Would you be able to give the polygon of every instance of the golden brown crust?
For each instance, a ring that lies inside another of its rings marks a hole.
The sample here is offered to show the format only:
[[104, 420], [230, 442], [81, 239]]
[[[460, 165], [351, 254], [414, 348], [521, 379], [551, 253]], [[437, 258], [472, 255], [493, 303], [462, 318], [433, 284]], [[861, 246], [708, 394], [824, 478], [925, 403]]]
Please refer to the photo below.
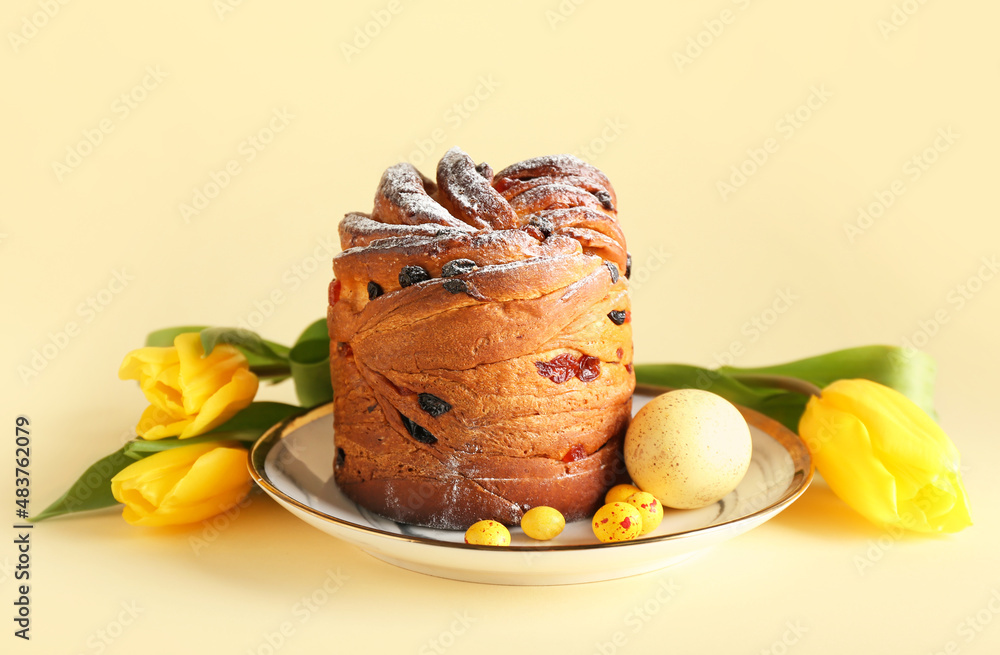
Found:
[[372, 215], [350, 214], [339, 225], [343, 251], [335, 259], [328, 321], [331, 338], [337, 482], [346, 494], [365, 507], [399, 521], [461, 530], [484, 517], [515, 525], [525, 510], [540, 503], [556, 507], [571, 520], [589, 515], [621, 474], [620, 443], [628, 424], [634, 383], [625, 242], [616, 218], [616, 195], [601, 171], [571, 156], [542, 157], [513, 165], [497, 174], [453, 148], [438, 165], [436, 186], [406, 163], [388, 169], [379, 186]]

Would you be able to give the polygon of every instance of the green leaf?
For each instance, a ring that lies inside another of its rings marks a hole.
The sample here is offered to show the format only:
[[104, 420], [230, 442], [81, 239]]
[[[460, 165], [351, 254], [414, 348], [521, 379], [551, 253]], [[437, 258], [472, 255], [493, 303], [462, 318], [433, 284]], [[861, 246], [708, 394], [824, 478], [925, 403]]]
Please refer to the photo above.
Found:
[[216, 345], [225, 344], [236, 346], [246, 353], [250, 353], [263, 360], [273, 362], [282, 362], [287, 359], [288, 349], [282, 346], [277, 349], [285, 351], [280, 353], [271, 346], [276, 345], [263, 339], [256, 333], [250, 330], [239, 328], [214, 327], [201, 330], [201, 339], [205, 355], [210, 355]]
[[305, 413], [306, 408], [289, 404], [267, 401], [252, 403], [220, 426], [200, 436], [183, 439], [174, 437], [149, 441], [141, 439], [131, 440], [125, 447], [125, 454], [138, 459], [163, 450], [184, 446], [217, 441], [239, 441], [249, 445], [253, 443], [271, 427], [289, 418]]
[[[280, 344], [262, 339], [252, 331], [235, 328], [215, 328], [204, 326], [180, 326], [154, 331], [147, 336], [145, 346], [168, 347], [173, 345], [174, 338], [179, 334], [191, 332], [198, 332], [202, 334], [202, 343], [207, 355], [219, 343], [229, 343], [235, 346], [246, 356], [252, 372], [262, 379], [269, 379], [275, 384], [291, 375], [287, 360], [289, 348]], [[253, 335], [247, 339], [242, 339], [235, 334]]]
[[206, 326], [183, 326], [177, 327], [166, 328], [149, 333], [146, 338], [145, 346], [150, 347], [168, 347], [173, 346], [174, 339], [177, 335], [190, 332], [201, 332], [206, 329]]
[[301, 404], [305, 407], [311, 407], [332, 401], [333, 395], [329, 357], [330, 340], [326, 338], [301, 341], [294, 346], [290, 354], [290, 363], [297, 396]]
[[118, 504], [112, 495], [110, 482], [113, 477], [136, 459], [125, 455], [124, 447], [98, 461], [87, 469], [66, 493], [39, 514], [28, 520], [34, 522], [69, 513], [98, 509]]
[[894, 389], [908, 397], [933, 418], [937, 416], [933, 406], [934, 382], [936, 367], [933, 358], [923, 352], [891, 346], [875, 345], [847, 349], [773, 366], [754, 368], [720, 367], [719, 373], [729, 375], [779, 375], [804, 379], [814, 384], [822, 389], [836, 380], [861, 378], [874, 381]]
[[634, 366], [637, 382], [675, 388], [695, 388], [710, 391], [734, 403], [739, 404], [764, 414], [780, 422], [796, 433], [798, 422], [804, 410], [808, 398], [804, 395], [775, 388], [748, 386], [722, 372], [687, 365], [667, 364], [647, 364]]
[[316, 321], [308, 326], [297, 339], [295, 343], [298, 344], [307, 341], [319, 339], [324, 339], [329, 341], [328, 327], [327, 320], [324, 318]]
[[677, 388], [697, 388], [711, 391], [726, 398], [732, 402], [748, 406], [760, 402], [762, 398], [780, 392], [776, 390], [764, 390], [745, 385], [723, 373], [690, 365], [668, 364], [639, 364], [634, 367], [637, 382]]

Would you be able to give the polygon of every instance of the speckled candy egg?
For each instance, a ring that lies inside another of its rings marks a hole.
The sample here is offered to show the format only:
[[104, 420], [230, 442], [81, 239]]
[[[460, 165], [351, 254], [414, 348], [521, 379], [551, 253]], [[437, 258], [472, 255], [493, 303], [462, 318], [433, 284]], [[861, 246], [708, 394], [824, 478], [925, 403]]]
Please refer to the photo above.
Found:
[[716, 502], [735, 489], [746, 473], [751, 459], [752, 445], [749, 427], [735, 406], [716, 394], [699, 389], [682, 389], [660, 395], [641, 408], [628, 429], [624, 445], [625, 463], [633, 482], [644, 491], [651, 493], [667, 507], [682, 509], [700, 508]]
[[504, 525], [492, 520], [482, 520], [469, 527], [465, 534], [465, 543], [478, 545], [501, 546], [506, 546], [510, 544], [511, 537], [509, 531]]
[[631, 484], [619, 484], [611, 488], [605, 495], [605, 504], [616, 502], [625, 502], [630, 495], [631, 495], [642, 490]]
[[642, 519], [638, 510], [630, 504], [622, 502], [615, 502], [602, 506], [596, 513], [592, 522], [593, 533], [601, 542], [606, 543], [631, 540], [639, 536], [642, 528]]
[[644, 535], [656, 529], [662, 521], [663, 517], [663, 505], [651, 494], [643, 491], [639, 491], [630, 495], [625, 501], [634, 507], [639, 511], [642, 521], [642, 529], [639, 536]]
[[559, 535], [565, 527], [565, 519], [561, 512], [554, 508], [546, 506], [536, 506], [525, 512], [521, 520], [520, 525], [524, 533], [529, 537], [536, 540], [549, 540]]

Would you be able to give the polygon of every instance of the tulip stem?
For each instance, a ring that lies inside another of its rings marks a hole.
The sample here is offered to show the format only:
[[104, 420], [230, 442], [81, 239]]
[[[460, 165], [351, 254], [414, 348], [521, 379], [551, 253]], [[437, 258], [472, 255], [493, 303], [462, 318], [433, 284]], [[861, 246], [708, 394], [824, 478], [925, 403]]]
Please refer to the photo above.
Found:
[[754, 387], [774, 387], [809, 396], [821, 397], [821, 389], [815, 385], [803, 379], [788, 376], [755, 374], [744, 374], [730, 373], [730, 377], [746, 385]]

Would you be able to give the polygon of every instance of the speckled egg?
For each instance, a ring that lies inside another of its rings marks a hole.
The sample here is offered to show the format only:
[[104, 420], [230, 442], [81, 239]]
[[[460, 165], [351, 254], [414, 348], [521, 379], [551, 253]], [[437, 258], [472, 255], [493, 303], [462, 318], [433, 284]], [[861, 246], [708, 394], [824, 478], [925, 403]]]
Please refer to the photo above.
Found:
[[565, 527], [565, 519], [561, 512], [554, 508], [546, 506], [536, 506], [527, 511], [522, 517], [520, 525], [524, 533], [529, 537], [536, 540], [549, 540], [559, 535]]
[[510, 544], [511, 537], [509, 531], [504, 525], [492, 520], [482, 520], [469, 527], [465, 534], [465, 543], [478, 545], [501, 546], [506, 546]]
[[642, 528], [642, 519], [638, 510], [630, 504], [622, 502], [615, 502], [602, 506], [596, 513], [592, 522], [593, 533], [601, 542], [606, 543], [631, 540], [639, 536]]
[[641, 408], [630, 424], [624, 444], [625, 463], [633, 482], [642, 490], [652, 494], [665, 506], [680, 509], [700, 508], [716, 502], [735, 489], [746, 473], [751, 459], [752, 445], [749, 427], [734, 405], [714, 393], [697, 389], [682, 389], [660, 395]]
[[639, 491], [630, 495], [625, 501], [634, 507], [639, 511], [642, 521], [642, 529], [639, 536], [644, 535], [656, 529], [662, 521], [663, 517], [663, 505], [651, 494], [643, 491]]
[[611, 488], [605, 495], [605, 504], [616, 502], [625, 502], [630, 495], [631, 495], [642, 490], [631, 484], [619, 484]]

